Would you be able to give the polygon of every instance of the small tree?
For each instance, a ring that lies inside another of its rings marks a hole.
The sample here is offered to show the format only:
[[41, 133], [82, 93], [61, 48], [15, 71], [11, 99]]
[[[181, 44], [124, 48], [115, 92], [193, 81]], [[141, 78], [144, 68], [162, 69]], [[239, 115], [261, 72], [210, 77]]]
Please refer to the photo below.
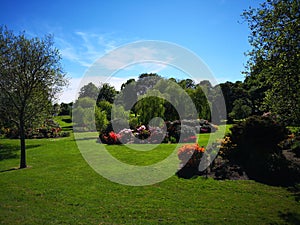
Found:
[[15, 123], [19, 130], [20, 143], [21, 147], [20, 168], [27, 168], [26, 159], [25, 132], [26, 127], [32, 127], [43, 120], [51, 113], [52, 105], [51, 103], [57, 94], [67, 82], [60, 63], [61, 58], [58, 50], [53, 45], [53, 36], [47, 36], [43, 39], [35, 38], [28, 39], [24, 34], [16, 35], [5, 27], [0, 27], [0, 91], [0, 119]]

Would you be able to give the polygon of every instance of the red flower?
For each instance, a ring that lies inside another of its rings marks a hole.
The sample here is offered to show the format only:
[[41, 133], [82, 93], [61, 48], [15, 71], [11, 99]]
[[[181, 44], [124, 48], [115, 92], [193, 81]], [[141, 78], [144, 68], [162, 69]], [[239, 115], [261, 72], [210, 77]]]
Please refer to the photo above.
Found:
[[109, 137], [115, 142], [117, 142], [117, 141], [119, 137], [120, 136], [112, 131], [109, 133]]

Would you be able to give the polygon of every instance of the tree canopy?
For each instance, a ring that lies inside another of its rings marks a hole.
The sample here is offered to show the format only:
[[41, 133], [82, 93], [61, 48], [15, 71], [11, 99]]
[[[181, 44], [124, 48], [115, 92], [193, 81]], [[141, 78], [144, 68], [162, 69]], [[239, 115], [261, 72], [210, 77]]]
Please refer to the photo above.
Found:
[[89, 83], [88, 84], [83, 86], [80, 90], [79, 94], [79, 98], [81, 98], [88, 97], [96, 100], [99, 93], [99, 89], [96, 86], [96, 85], [91, 82]]
[[288, 124], [299, 124], [300, 120], [300, 59], [300, 1], [296, 0], [268, 0], [257, 8], [251, 8], [243, 12], [243, 17], [248, 23], [251, 33], [249, 37], [249, 42], [252, 48], [248, 53], [249, 57], [248, 66], [249, 70], [247, 75], [253, 77], [252, 80], [263, 80], [269, 88], [266, 90], [263, 102], [265, 109], [269, 110], [273, 113], [278, 115]]

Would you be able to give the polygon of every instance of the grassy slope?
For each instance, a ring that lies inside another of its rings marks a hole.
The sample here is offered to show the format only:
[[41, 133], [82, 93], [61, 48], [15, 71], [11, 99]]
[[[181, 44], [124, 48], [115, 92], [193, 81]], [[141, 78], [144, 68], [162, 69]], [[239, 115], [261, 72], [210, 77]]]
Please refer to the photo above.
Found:
[[[300, 204], [296, 201], [294, 196], [284, 188], [268, 186], [251, 181], [218, 181], [201, 178], [189, 180], [179, 179], [175, 176], [161, 183], [149, 186], [139, 187], [129, 187], [110, 182], [93, 171], [83, 159], [72, 137], [68, 138], [41, 140], [28, 140], [28, 163], [32, 168], [20, 170], [7, 170], [18, 165], [19, 159], [12, 154], [5, 159], [0, 161], [0, 223], [5, 224], [150, 224], [255, 224], [285, 223], [284, 217], [299, 221]], [[0, 139], [0, 145], [5, 146], [10, 145], [10, 149], [19, 144], [17, 140]], [[121, 152], [127, 150], [122, 146], [109, 146], [113, 149]], [[160, 151], [169, 152], [168, 147], [162, 147]], [[149, 155], [149, 161], [153, 160]]]

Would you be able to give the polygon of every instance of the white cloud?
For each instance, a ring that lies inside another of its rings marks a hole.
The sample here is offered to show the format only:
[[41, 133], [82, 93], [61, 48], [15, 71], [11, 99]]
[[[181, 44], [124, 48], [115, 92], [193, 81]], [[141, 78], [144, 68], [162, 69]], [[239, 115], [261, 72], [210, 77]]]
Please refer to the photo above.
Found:
[[128, 78], [112, 77], [104, 77], [98, 76], [100, 77], [89, 77], [89, 79], [77, 78], [71, 78], [70, 81], [70, 85], [66, 88], [63, 91], [59, 97], [58, 103], [64, 102], [65, 103], [74, 102], [76, 98], [77, 99], [80, 88], [89, 83], [90, 82], [94, 83], [97, 87], [99, 87], [104, 83], [108, 83], [112, 86], [116, 88], [116, 90], [120, 90], [122, 84], [126, 82]]
[[[103, 55], [107, 52], [115, 48], [117, 43], [109, 39], [106, 34], [99, 34], [89, 33], [80, 31], [76, 31], [69, 39], [62, 37], [55, 37], [57, 44], [58, 44], [63, 58], [72, 62], [78, 63], [78, 65], [85, 67], [90, 67], [95, 60]], [[70, 41], [72, 38], [72, 42]]]

